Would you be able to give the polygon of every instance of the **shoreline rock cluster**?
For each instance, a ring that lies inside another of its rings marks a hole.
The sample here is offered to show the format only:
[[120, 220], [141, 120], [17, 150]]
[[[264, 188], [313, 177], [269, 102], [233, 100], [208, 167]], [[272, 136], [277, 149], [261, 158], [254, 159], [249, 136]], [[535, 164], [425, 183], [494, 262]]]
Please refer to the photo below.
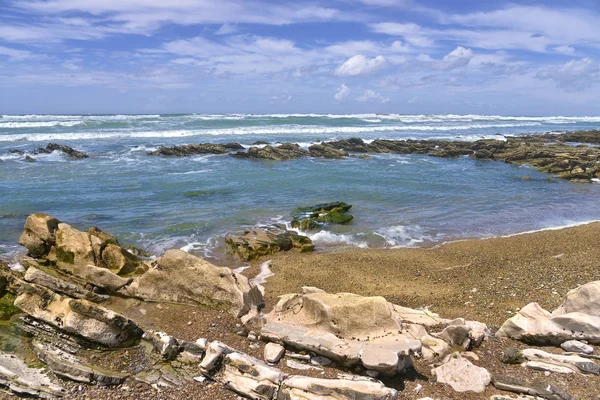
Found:
[[[0, 345], [7, 334], [21, 343], [21, 347], [0, 346], [0, 386], [16, 394], [44, 398], [67, 397], [66, 380], [88, 385], [120, 386], [129, 378], [156, 388], [179, 386], [208, 379], [246, 398], [266, 400], [364, 400], [371, 399], [394, 400], [407, 395], [391, 384], [400, 382], [413, 372], [416, 363], [429, 367], [434, 381], [459, 393], [485, 393], [490, 388], [552, 400], [574, 400], [557, 385], [523, 380], [516, 368], [545, 372], [547, 376], [569, 374], [600, 376], [594, 345], [600, 343], [600, 281], [591, 282], [569, 292], [561, 306], [551, 314], [532, 303], [507, 320], [497, 332], [480, 322], [461, 319], [447, 320], [425, 309], [409, 309], [378, 296], [367, 297], [349, 293], [329, 293], [314, 287], [304, 287], [301, 292], [280, 296], [273, 307], [265, 307], [261, 292], [247, 277], [178, 250], [170, 250], [155, 260], [144, 259], [127, 251], [114, 237], [94, 227], [82, 232], [46, 214], [30, 214], [19, 242], [29, 250], [20, 261], [25, 271], [13, 271], [0, 261], [0, 323]], [[116, 310], [134, 299], [137, 308], [149, 301], [157, 305], [187, 304], [198, 309], [223, 310], [238, 321], [239, 333], [263, 350], [263, 361], [218, 339], [184, 340], [166, 331], [155, 330]], [[504, 353], [498, 356], [509, 375], [494, 374], [481, 366], [476, 351], [491, 342], [505, 342]], [[137, 354], [135, 371], [128, 372], [97, 366], [93, 359], [103, 352], [121, 357], [125, 351]], [[509, 347], [520, 342], [562, 347], [564, 354], [533, 348]], [[349, 205], [335, 202], [336, 207], [317, 206], [319, 210], [349, 211]], [[513, 397], [495, 394], [491, 399], [509, 399]], [[328, 371], [328, 378], [317, 376]]]

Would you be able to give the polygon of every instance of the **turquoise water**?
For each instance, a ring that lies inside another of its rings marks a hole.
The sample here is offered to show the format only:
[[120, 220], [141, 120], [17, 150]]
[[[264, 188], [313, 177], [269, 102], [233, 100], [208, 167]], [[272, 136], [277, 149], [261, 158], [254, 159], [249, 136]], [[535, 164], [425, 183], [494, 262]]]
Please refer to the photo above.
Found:
[[[550, 176], [529, 168], [467, 158], [449, 160], [418, 155], [375, 155], [370, 159], [321, 160], [308, 158], [283, 162], [254, 161], [235, 159], [225, 154], [179, 158], [150, 157], [145, 153], [159, 145], [238, 142], [248, 147], [257, 140], [272, 142], [295, 142], [303, 146], [319, 141], [353, 137], [394, 139], [413, 138], [421, 139], [474, 140], [484, 137], [502, 140], [504, 135], [599, 128], [600, 117], [518, 117], [433, 115], [370, 115], [334, 115], [60, 115], [1, 116], [0, 121], [0, 241], [0, 253], [9, 258], [22, 249], [15, 245], [27, 215], [33, 212], [48, 213], [79, 228], [94, 225], [114, 234], [124, 242], [136, 244], [158, 254], [169, 248], [184, 248], [212, 258], [222, 258], [221, 242], [224, 235], [245, 227], [289, 221], [294, 208], [321, 202], [342, 200], [353, 204], [354, 223], [347, 226], [333, 226], [309, 233], [320, 249], [337, 249], [341, 247], [403, 247], [464, 238], [503, 235], [600, 219], [600, 185], [547, 180]], [[88, 159], [74, 161], [58, 153], [34, 156], [37, 162], [27, 163], [22, 155], [8, 153], [11, 148], [30, 152], [50, 142], [62, 143], [90, 154]]]

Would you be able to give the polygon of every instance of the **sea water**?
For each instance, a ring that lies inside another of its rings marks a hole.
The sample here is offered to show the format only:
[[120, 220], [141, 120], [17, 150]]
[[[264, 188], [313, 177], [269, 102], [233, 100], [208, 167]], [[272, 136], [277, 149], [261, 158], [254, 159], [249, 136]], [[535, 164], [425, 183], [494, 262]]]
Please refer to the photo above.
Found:
[[[417, 155], [374, 154], [370, 159], [347, 158], [341, 161], [309, 158], [280, 162], [243, 160], [224, 155], [202, 155], [178, 158], [147, 156], [147, 152], [161, 145], [237, 142], [249, 148], [255, 141], [297, 143], [306, 148], [312, 143], [354, 137], [365, 139], [417, 139], [476, 140], [482, 138], [504, 140], [507, 135], [600, 128], [600, 117], [533, 117], [462, 115], [331, 115], [309, 114], [264, 115], [230, 114], [224, 115], [185, 114], [177, 115], [3, 115], [0, 120], [0, 256], [8, 258], [23, 250], [16, 243], [28, 213], [45, 212], [78, 228], [96, 226], [116, 236], [123, 242], [140, 246], [158, 255], [169, 248], [182, 248], [216, 260], [223, 256], [223, 236], [250, 227], [275, 223], [288, 224], [296, 207], [341, 200], [352, 204], [353, 223], [343, 226], [327, 226], [307, 233], [319, 249], [326, 251], [346, 247], [397, 247], [418, 246], [466, 238], [498, 236], [600, 219], [600, 185], [557, 181], [528, 167], [468, 158], [447, 159]], [[60, 153], [33, 155], [37, 147], [44, 147], [50, 142], [64, 144], [91, 155], [86, 160], [71, 159]], [[8, 152], [17, 149], [32, 155], [37, 161], [28, 163], [23, 155]]]

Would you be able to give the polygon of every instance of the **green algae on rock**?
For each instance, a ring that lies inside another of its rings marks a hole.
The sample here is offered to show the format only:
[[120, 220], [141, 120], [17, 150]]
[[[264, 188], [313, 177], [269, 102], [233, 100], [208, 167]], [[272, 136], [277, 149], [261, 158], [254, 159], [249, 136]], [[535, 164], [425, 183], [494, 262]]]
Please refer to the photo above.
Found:
[[347, 213], [353, 205], [337, 201], [339, 202], [324, 203], [306, 207], [301, 207], [295, 210], [293, 214], [293, 219], [291, 224], [293, 228], [299, 228], [303, 230], [316, 229], [323, 223], [340, 224], [349, 224], [353, 219], [353, 215]]

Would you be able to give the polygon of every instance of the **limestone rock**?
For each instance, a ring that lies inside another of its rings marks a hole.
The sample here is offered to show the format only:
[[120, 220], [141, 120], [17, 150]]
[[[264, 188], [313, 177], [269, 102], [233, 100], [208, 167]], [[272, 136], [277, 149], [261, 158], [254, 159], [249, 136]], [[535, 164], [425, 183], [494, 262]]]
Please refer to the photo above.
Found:
[[197, 304], [227, 310], [239, 317], [262, 302], [262, 295], [257, 287], [250, 285], [246, 277], [234, 272], [228, 268], [215, 266], [200, 258], [180, 250], [169, 250], [161, 257], [156, 260], [156, 266], [139, 277], [135, 278], [132, 283], [123, 289], [123, 294], [148, 300], [161, 301], [168, 301], [191, 304]]
[[291, 376], [283, 381], [281, 385], [279, 398], [293, 400], [396, 400], [398, 396], [397, 390], [385, 387], [381, 382], [370, 378], [356, 377], [352, 379], [322, 379], [300, 376]]
[[55, 237], [54, 233], [58, 227], [60, 221], [55, 218], [45, 214], [38, 213], [29, 215], [25, 223], [24, 231], [18, 241], [22, 245], [28, 249], [28, 255], [37, 258], [46, 256], [55, 242]]
[[60, 262], [58, 262], [57, 267], [63, 270], [67, 271], [89, 283], [106, 290], [111, 293], [115, 293], [132, 282], [132, 278], [127, 278], [121, 277], [115, 274], [108, 269], [91, 265], [74, 264], [72, 265]]
[[56, 292], [64, 294], [71, 297], [88, 300], [95, 302], [100, 302], [106, 299], [106, 296], [99, 295], [86, 289], [79, 285], [54, 277], [32, 266], [27, 269], [24, 277], [25, 281], [43, 286]]
[[237, 236], [227, 236], [225, 240], [228, 253], [239, 256], [242, 260], [251, 261], [262, 256], [274, 254], [280, 251], [287, 251], [292, 249], [296, 249], [301, 252], [308, 252], [313, 250], [314, 246], [309, 238], [292, 231], [283, 230], [275, 227], [264, 229], [255, 229], [250, 231], [246, 231], [243, 235]]
[[227, 355], [235, 352], [235, 350], [221, 342], [217, 341], [213, 341], [208, 344], [205, 352], [205, 356], [199, 366], [200, 370], [206, 375], [212, 375], [217, 367], [221, 364], [225, 357]]
[[159, 353], [163, 360], [170, 361], [176, 358], [182, 349], [182, 347], [177, 339], [163, 332], [156, 332], [148, 330], [143, 334], [142, 338], [150, 342], [158, 353]]
[[549, 353], [538, 349], [525, 349], [520, 352], [521, 356], [525, 360], [557, 366], [570, 369], [573, 372], [578, 372], [596, 375], [600, 375], [600, 365], [596, 364], [592, 360], [577, 356], [568, 356]]
[[43, 369], [37, 369], [28, 367], [25, 362], [18, 358], [14, 355], [5, 353], [0, 353], [0, 386], [6, 387], [11, 391], [19, 395], [35, 397], [47, 399], [53, 399], [59, 397], [63, 397], [67, 395], [67, 391], [63, 388], [52, 383], [50, 379]]
[[531, 382], [507, 376], [498, 375], [494, 375], [492, 382], [493, 386], [498, 389], [507, 391], [541, 397], [548, 400], [576, 400], [573, 396], [550, 384], [543, 382]]
[[454, 353], [446, 358], [441, 366], [433, 369], [432, 372], [438, 382], [450, 385], [455, 391], [462, 392], [470, 391], [480, 393], [484, 391], [486, 386], [490, 383], [491, 377], [489, 373], [485, 368], [477, 367], [458, 353]]
[[85, 300], [75, 299], [60, 295], [40, 286], [31, 284], [23, 284], [14, 303], [20, 309], [33, 317], [71, 334], [78, 335], [93, 342], [112, 347], [127, 345], [142, 336], [142, 332], [134, 322], [112, 311]]
[[259, 400], [266, 400], [275, 399], [279, 389], [279, 387], [285, 376], [281, 371], [266, 365], [257, 359], [241, 353], [235, 352], [226, 355], [223, 362], [224, 366], [223, 374], [219, 379], [225, 386], [242, 395], [249, 398]]
[[54, 249], [55, 257], [57, 262], [61, 262], [66, 264], [85, 265], [96, 265], [96, 259], [89, 234], [73, 228], [69, 225], [64, 223], [60, 223], [57, 230], [55, 231], [56, 241]]
[[577, 312], [593, 316], [600, 317], [600, 281], [594, 281], [581, 286], [568, 292], [562, 305], [552, 313], [554, 316]]
[[107, 244], [101, 254], [101, 258], [102, 260], [110, 270], [119, 275], [127, 275], [133, 273], [142, 263], [137, 256], [130, 253], [130, 252], [115, 244]]
[[277, 363], [283, 356], [285, 352], [285, 348], [277, 343], [266, 343], [264, 350], [264, 360], [269, 363]]

